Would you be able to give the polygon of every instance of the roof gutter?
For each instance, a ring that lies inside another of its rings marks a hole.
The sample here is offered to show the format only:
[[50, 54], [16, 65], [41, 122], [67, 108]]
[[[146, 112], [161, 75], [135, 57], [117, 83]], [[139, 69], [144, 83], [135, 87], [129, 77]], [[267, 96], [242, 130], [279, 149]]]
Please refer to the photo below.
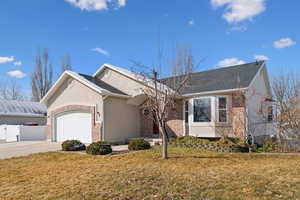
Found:
[[185, 94], [181, 96], [185, 97], [189, 97], [203, 95], [207, 95], [219, 93], [228, 93], [240, 91], [242, 90], [243, 91], [247, 89], [247, 87], [245, 88], [237, 88], [233, 89], [221, 90], [209, 91], [205, 92], [195, 93]]

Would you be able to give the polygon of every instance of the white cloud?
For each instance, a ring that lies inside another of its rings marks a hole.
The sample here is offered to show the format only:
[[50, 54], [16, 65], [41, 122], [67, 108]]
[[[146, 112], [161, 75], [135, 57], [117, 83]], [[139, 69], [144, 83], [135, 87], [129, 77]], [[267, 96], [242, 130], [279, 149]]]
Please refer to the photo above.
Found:
[[82, 10], [92, 11], [99, 10], [105, 10], [109, 8], [110, 7], [124, 7], [126, 4], [126, 0], [64, 0], [74, 6], [79, 8]]
[[243, 25], [244, 26], [235, 26], [231, 27], [231, 29], [229, 30], [234, 31], [245, 32], [247, 30], [247, 26]]
[[91, 49], [91, 50], [96, 52], [100, 54], [102, 54], [106, 56], [109, 56], [111, 54], [106, 50], [98, 47], [96, 48]]
[[194, 20], [189, 20], [188, 23], [190, 25], [194, 25]]
[[0, 64], [8, 63], [9, 62], [13, 62], [14, 61], [14, 57], [12, 56], [8, 57], [0, 57]]
[[229, 23], [236, 23], [247, 20], [251, 20], [256, 16], [260, 14], [265, 11], [266, 7], [265, 2], [267, 1], [265, 0], [211, 0], [211, 5], [215, 8], [226, 6], [225, 13], [223, 14], [223, 18]]
[[236, 65], [245, 64], [245, 61], [241, 60], [237, 58], [227, 58], [221, 61], [216, 65], [219, 67], [227, 67]]
[[297, 43], [290, 38], [281, 38], [281, 39], [274, 42], [273, 43], [273, 47], [276, 48], [284, 48], [292, 46], [296, 44]]
[[17, 78], [20, 79], [24, 78], [26, 75], [26, 74], [19, 70], [15, 70], [11, 71], [8, 71], [7, 74], [11, 77]]
[[16, 66], [21, 66], [22, 64], [22, 62], [21, 61], [17, 61], [13, 63], [15, 67]]
[[126, 4], [126, 0], [118, 0], [118, 3], [120, 7], [124, 7]]
[[269, 60], [269, 57], [268, 57], [264, 55], [256, 55], [255, 54], [254, 59], [261, 61], [259, 60]]

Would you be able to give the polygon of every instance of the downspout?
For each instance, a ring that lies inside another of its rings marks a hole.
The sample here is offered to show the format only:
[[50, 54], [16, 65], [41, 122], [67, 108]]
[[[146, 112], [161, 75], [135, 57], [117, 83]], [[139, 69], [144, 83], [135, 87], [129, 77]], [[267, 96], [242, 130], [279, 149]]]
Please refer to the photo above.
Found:
[[105, 99], [109, 96], [107, 95], [105, 96], [103, 96], [102, 101], [102, 128], [101, 126], [102, 131], [100, 132], [102, 132], [102, 136], [101, 141], [105, 141], [105, 126], [104, 128], [105, 124], [104, 122], [106, 121], [104, 120], [105, 116], [105, 111], [104, 113], [105, 108], [104, 103]]

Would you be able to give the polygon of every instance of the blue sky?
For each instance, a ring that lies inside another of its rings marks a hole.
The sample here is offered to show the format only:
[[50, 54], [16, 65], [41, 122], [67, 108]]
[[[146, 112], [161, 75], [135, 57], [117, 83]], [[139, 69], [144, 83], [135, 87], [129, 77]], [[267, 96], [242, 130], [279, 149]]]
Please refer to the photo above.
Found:
[[297, 72], [300, 40], [300, 11], [300, 2], [292, 0], [179, 0], [72, 0], [2, 0], [0, 7], [0, 80], [14, 79], [21, 85], [23, 89], [29, 91], [30, 87], [30, 75], [34, 66], [34, 59], [39, 48], [48, 48], [56, 74], [59, 74], [61, 58], [66, 54], [70, 55], [74, 71], [89, 74], [94, 73], [104, 62], [129, 69], [132, 65], [132, 60], [141, 62], [149, 66], [154, 65], [157, 61], [157, 52], [158, 46], [163, 46], [167, 61], [171, 59], [177, 45], [191, 47], [196, 60], [204, 59], [199, 69], [201, 70], [254, 61], [256, 59], [267, 59], [269, 73], [273, 76], [287, 71]]

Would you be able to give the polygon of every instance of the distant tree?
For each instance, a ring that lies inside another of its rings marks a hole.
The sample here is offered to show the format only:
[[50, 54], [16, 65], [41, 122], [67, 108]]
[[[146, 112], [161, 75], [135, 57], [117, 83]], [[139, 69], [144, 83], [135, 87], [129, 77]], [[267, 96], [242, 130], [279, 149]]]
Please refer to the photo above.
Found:
[[26, 99], [25, 95], [20, 86], [21, 85], [18, 85], [16, 81], [12, 80], [4, 82], [3, 81], [0, 85], [0, 99], [7, 100], [17, 100], [21, 101]]
[[35, 67], [34, 71], [31, 75], [32, 98], [33, 101], [40, 101], [45, 95], [48, 92], [52, 85], [53, 77], [53, 69], [52, 65], [49, 60], [49, 55], [47, 49], [42, 50], [44, 51], [38, 53], [35, 60]]
[[296, 75], [287, 74], [282, 74], [274, 79], [272, 85], [273, 92], [276, 103], [276, 112], [277, 118], [276, 120], [279, 131], [277, 135], [278, 139], [283, 139], [289, 137], [300, 138], [300, 78]]
[[72, 70], [71, 59], [70, 55], [68, 54], [67, 54], [64, 56], [63, 57], [61, 61], [61, 73], [62, 73], [67, 70]]

